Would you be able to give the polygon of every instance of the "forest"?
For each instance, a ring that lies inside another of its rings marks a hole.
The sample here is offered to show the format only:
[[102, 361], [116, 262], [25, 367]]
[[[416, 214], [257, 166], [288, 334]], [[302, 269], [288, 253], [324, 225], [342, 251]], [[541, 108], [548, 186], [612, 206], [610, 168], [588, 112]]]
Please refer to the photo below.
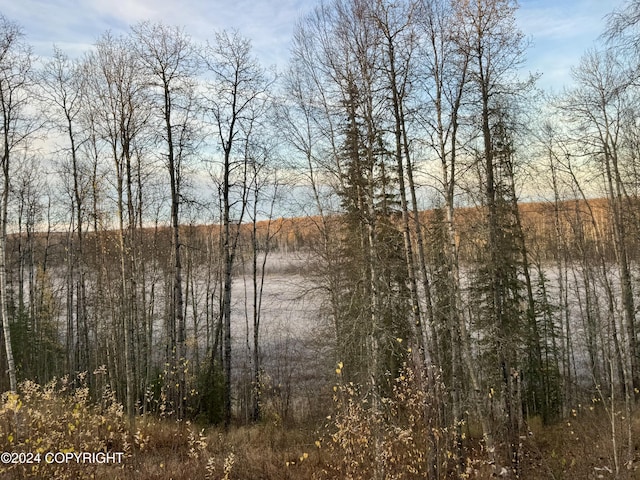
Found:
[[[251, 41], [238, 31], [214, 31], [209, 42], [196, 42], [183, 27], [142, 21], [120, 36], [107, 31], [79, 58], [54, 45], [50, 57], [37, 58], [21, 26], [0, 14], [0, 392], [0, 478], [113, 479], [486, 479], [631, 479], [640, 477], [640, 264], [640, 0], [630, 0], [603, 20], [600, 40], [573, 68], [571, 85], [554, 94], [538, 87], [539, 73], [522, 72], [530, 41], [518, 27], [516, 0], [322, 0], [297, 22], [286, 69], [267, 68], [254, 56]], [[98, 452], [118, 462], [96, 462]]]

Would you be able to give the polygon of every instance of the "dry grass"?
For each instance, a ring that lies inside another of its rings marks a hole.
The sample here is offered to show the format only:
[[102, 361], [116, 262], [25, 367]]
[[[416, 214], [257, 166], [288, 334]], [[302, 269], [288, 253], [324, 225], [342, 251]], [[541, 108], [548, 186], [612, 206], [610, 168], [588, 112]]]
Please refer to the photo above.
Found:
[[[99, 406], [90, 401], [85, 386], [73, 388], [63, 379], [41, 387], [29, 381], [21, 384], [18, 394], [4, 393], [0, 407], [0, 450], [6, 452], [124, 452], [123, 463], [107, 465], [64, 463], [0, 464], [0, 479], [98, 479], [175, 480], [200, 479], [253, 480], [367, 479], [376, 474], [385, 479], [450, 478], [489, 479], [496, 474], [482, 457], [476, 440], [468, 438], [464, 472], [455, 473], [450, 447], [450, 427], [434, 424], [431, 415], [438, 407], [437, 398], [424, 393], [419, 380], [408, 370], [397, 381], [391, 396], [375, 409], [366, 403], [370, 400], [351, 385], [337, 385], [334, 411], [322, 434], [311, 429], [287, 428], [273, 422], [232, 428], [228, 433], [216, 428], [204, 429], [191, 423], [148, 417], [137, 418], [134, 430], [129, 430], [120, 406], [107, 394]], [[552, 426], [543, 426], [536, 418], [529, 421], [530, 434], [524, 437], [520, 478], [530, 480], [615, 478], [622, 480], [640, 478], [639, 464], [640, 414], [633, 418], [636, 461], [626, 467], [623, 462], [616, 478], [612, 460], [611, 424], [603, 405], [595, 404], [576, 406], [569, 419]], [[621, 433], [626, 420], [617, 412], [615, 425]], [[625, 458], [624, 439], [621, 435], [619, 446], [620, 458]], [[433, 469], [433, 461], [439, 462], [440, 468]]]
[[131, 451], [121, 406], [114, 401], [112, 396], [107, 392], [98, 406], [89, 400], [89, 390], [85, 385], [73, 386], [64, 378], [41, 386], [27, 380], [19, 385], [19, 393], [3, 393], [0, 409], [0, 449], [3, 453], [0, 465], [0, 478], [12, 479], [35, 478], [76, 479], [103, 478], [103, 471], [108, 470], [109, 478], [124, 478], [124, 464], [110, 465], [89, 464], [71, 460], [62, 462], [66, 455], [82, 452], [94, 453], [121, 452], [123, 458]]
[[[311, 450], [314, 434], [295, 429], [285, 429], [267, 423], [250, 427], [235, 428], [226, 433], [218, 429], [205, 430], [187, 422], [178, 422], [149, 416], [136, 419], [134, 428], [130, 430], [121, 407], [107, 395], [99, 406], [89, 400], [87, 387], [81, 386], [73, 389], [65, 378], [42, 387], [32, 382], [25, 382], [20, 385], [18, 394], [4, 393], [0, 407], [0, 452], [11, 452], [16, 455], [17, 463], [0, 463], [0, 480], [33, 479], [130, 479], [143, 480], [172, 479], [176, 480], [199, 479], [286, 479], [311, 478], [313, 472], [318, 466], [318, 455]], [[60, 451], [62, 455], [83, 452], [123, 452], [122, 463], [100, 464], [78, 463], [75, 459], [61, 463], [48, 463], [45, 458], [48, 452], [54, 454]], [[30, 454], [31, 463], [25, 463], [26, 457], [18, 458], [19, 453]]]
[[529, 422], [530, 436], [524, 441], [525, 457], [523, 463], [522, 478], [534, 480], [551, 479], [562, 480], [607, 478], [621, 480], [634, 480], [640, 478], [640, 412], [636, 412], [632, 420], [632, 432], [634, 459], [627, 464], [627, 422], [621, 410], [617, 410], [615, 418], [619, 461], [619, 472], [616, 476], [614, 459], [610, 417], [604, 407], [598, 402], [592, 402], [588, 405], [578, 405], [572, 410], [569, 418], [550, 426], [544, 426], [536, 419]]
[[190, 424], [148, 418], [140, 421], [139, 435], [147, 439], [140, 448], [136, 448], [134, 456], [131, 461], [135, 479], [191, 479], [198, 478], [221, 479], [288, 479], [311, 478], [313, 470], [317, 467], [318, 456], [311, 449], [313, 434], [301, 430], [287, 429], [267, 424], [234, 428], [226, 433], [216, 427], [205, 431]]

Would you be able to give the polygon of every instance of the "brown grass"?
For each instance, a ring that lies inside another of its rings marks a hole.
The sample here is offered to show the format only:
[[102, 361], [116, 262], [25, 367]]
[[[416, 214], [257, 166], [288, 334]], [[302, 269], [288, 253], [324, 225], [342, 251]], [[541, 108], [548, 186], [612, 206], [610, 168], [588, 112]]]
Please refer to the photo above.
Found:
[[[444, 449], [438, 455], [431, 451], [437, 438], [446, 449], [447, 426], [433, 424], [426, 412], [438, 407], [437, 398], [423, 393], [408, 371], [396, 385], [392, 397], [386, 401], [382, 414], [376, 414], [362, 404], [363, 398], [352, 385], [338, 385], [334, 411], [323, 433], [309, 429], [285, 427], [273, 422], [235, 427], [228, 431], [148, 416], [137, 418], [133, 430], [129, 430], [120, 406], [107, 395], [99, 405], [91, 402], [84, 387], [73, 388], [63, 379], [41, 387], [29, 381], [21, 384], [18, 394], [4, 393], [0, 407], [0, 452], [124, 452], [123, 463], [110, 465], [33, 463], [29, 464], [0, 464], [0, 479], [88, 479], [185, 480], [190, 479], [263, 480], [300, 480], [338, 478], [365, 479], [373, 472], [385, 472], [383, 478], [431, 478], [427, 459], [438, 459], [446, 468], [439, 468], [439, 478], [459, 478], [482, 479], [495, 478], [495, 473], [482, 456], [478, 440], [467, 437], [466, 469], [456, 475]], [[529, 434], [522, 437], [522, 459], [520, 477], [527, 480], [613, 478], [623, 480], [640, 478], [640, 414], [633, 417], [634, 462], [625, 467], [626, 455], [623, 414], [616, 410], [616, 428], [619, 433], [620, 473], [615, 477], [612, 450], [610, 417], [602, 404], [596, 401], [578, 406], [570, 413], [570, 418], [551, 426], [544, 426], [536, 417], [528, 421]], [[372, 432], [377, 432], [378, 457], [371, 455]]]

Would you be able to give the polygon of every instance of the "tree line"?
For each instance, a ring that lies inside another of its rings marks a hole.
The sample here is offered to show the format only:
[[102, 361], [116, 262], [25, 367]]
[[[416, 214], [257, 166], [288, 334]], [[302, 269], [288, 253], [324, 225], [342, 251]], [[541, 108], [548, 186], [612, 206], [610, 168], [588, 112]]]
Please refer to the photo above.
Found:
[[[108, 388], [122, 401], [132, 423], [138, 413], [153, 411], [182, 418], [198, 414], [229, 426], [233, 410], [233, 282], [239, 262], [248, 262], [251, 281], [251, 418], [261, 418], [261, 305], [267, 255], [276, 247], [287, 208], [308, 214], [305, 228], [312, 231], [310, 279], [325, 296], [322, 318], [332, 329], [331, 348], [342, 379], [361, 386], [372, 412], [380, 411], [407, 363], [417, 365], [426, 390], [442, 383], [438, 422], [453, 426], [454, 455], [463, 469], [464, 423], [477, 424], [491, 462], [518, 471], [527, 418], [557, 421], [582, 399], [620, 400], [627, 422], [611, 416], [614, 445], [616, 470], [634, 457], [631, 418], [640, 386], [640, 356], [636, 318], [638, 281], [638, 22], [640, 3], [632, 0], [608, 18], [600, 47], [587, 51], [572, 72], [573, 84], [558, 95], [545, 95], [536, 88], [537, 75], [521, 75], [528, 42], [516, 23], [517, 3], [511, 0], [336, 0], [321, 2], [296, 25], [288, 67], [278, 74], [262, 67], [239, 32], [218, 32], [211, 42], [197, 43], [181, 28], [143, 21], [121, 36], [106, 32], [84, 56], [71, 59], [57, 47], [50, 58], [36, 60], [18, 24], [0, 18], [0, 100], [3, 133], [0, 257], [0, 300], [4, 348], [2, 388], [15, 390], [19, 377], [46, 382], [53, 376], [87, 371], [93, 392]], [[545, 229], [533, 229], [522, 198], [543, 202]]]

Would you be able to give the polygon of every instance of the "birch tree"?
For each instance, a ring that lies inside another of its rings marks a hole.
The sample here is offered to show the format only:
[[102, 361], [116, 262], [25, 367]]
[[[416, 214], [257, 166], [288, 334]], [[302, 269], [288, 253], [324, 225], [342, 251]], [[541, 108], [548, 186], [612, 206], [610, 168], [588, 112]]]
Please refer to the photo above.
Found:
[[195, 47], [190, 38], [182, 29], [161, 24], [142, 23], [133, 27], [134, 46], [151, 88], [158, 129], [158, 137], [164, 144], [164, 151], [160, 154], [168, 174], [170, 190], [170, 222], [172, 233], [172, 260], [173, 264], [172, 293], [167, 322], [168, 341], [166, 353], [170, 367], [168, 382], [171, 400], [179, 418], [185, 416], [186, 323], [184, 313], [184, 299], [182, 271], [182, 244], [180, 238], [180, 213], [184, 195], [183, 177], [185, 173], [185, 163], [192, 154], [197, 143], [195, 76], [199, 65]]
[[[229, 427], [231, 419], [232, 344], [231, 323], [232, 279], [240, 235], [240, 226], [246, 216], [251, 175], [253, 137], [265, 112], [269, 81], [266, 73], [252, 54], [250, 42], [238, 33], [224, 31], [217, 34], [215, 42], [208, 45], [203, 57], [206, 69], [210, 76], [210, 83], [208, 87], [206, 111], [214, 144], [221, 153], [221, 161], [217, 163], [219, 171], [221, 202], [222, 285], [219, 318], [222, 334], [224, 385], [223, 409], [225, 426]], [[211, 351], [211, 373], [215, 368], [216, 352]]]
[[[520, 448], [519, 433], [522, 423], [522, 413], [519, 401], [519, 372], [522, 364], [517, 354], [525, 322], [519, 305], [523, 288], [520, 284], [519, 273], [526, 269], [527, 259], [518, 242], [519, 235], [517, 217], [513, 209], [517, 196], [512, 184], [513, 138], [505, 134], [509, 116], [517, 102], [517, 97], [527, 91], [528, 84], [518, 80], [516, 73], [523, 60], [526, 43], [515, 22], [516, 3], [510, 0], [480, 0], [472, 2], [458, 2], [457, 19], [462, 30], [459, 48], [469, 56], [469, 94], [479, 106], [475, 112], [479, 142], [474, 154], [478, 160], [477, 166], [481, 183], [483, 205], [486, 210], [486, 257], [481, 268], [483, 278], [476, 279], [481, 283], [486, 282], [486, 289], [478, 291], [484, 315], [484, 328], [494, 343], [487, 352], [494, 366], [492, 378], [487, 386], [501, 393], [500, 399], [505, 413], [504, 423], [509, 445], [505, 456], [496, 455], [497, 462], [506, 461], [517, 475]], [[490, 452], [495, 447], [485, 425], [484, 437]]]
[[52, 59], [45, 64], [39, 76], [39, 85], [44, 105], [51, 109], [48, 119], [56, 130], [64, 135], [66, 145], [61, 148], [67, 154], [61, 169], [62, 173], [70, 175], [70, 180], [63, 182], [69, 186], [70, 208], [73, 218], [70, 219], [71, 230], [68, 236], [68, 298], [67, 313], [68, 319], [67, 332], [69, 347], [69, 353], [72, 357], [69, 370], [79, 372], [91, 370], [87, 304], [87, 276], [84, 244], [88, 209], [88, 176], [81, 159], [80, 150], [83, 141], [81, 121], [81, 110], [86, 98], [86, 87], [80, 62], [71, 61], [59, 48], [54, 48]]
[[[456, 427], [458, 456], [462, 462], [460, 421], [464, 395], [464, 377], [470, 376], [472, 389], [470, 393], [481, 418], [481, 423], [487, 423], [478, 393], [480, 389], [479, 379], [475, 370], [470, 340], [467, 330], [468, 319], [463, 301], [458, 246], [458, 235], [455, 218], [459, 176], [467, 167], [459, 154], [463, 141], [460, 137], [460, 125], [464, 116], [463, 103], [465, 97], [470, 57], [468, 50], [458, 47], [464, 40], [465, 30], [457, 20], [455, 5], [447, 0], [424, 1], [419, 19], [423, 41], [420, 57], [422, 61], [423, 87], [425, 93], [423, 114], [419, 114], [419, 121], [427, 141], [440, 164], [441, 177], [437, 183], [444, 201], [443, 220], [446, 226], [446, 237], [440, 239], [443, 243], [444, 268], [439, 268], [435, 259], [431, 263], [436, 270], [433, 281], [437, 286], [434, 293], [434, 304], [437, 297], [446, 299], [442, 306], [446, 309], [433, 314], [435, 323], [438, 317], [446, 319], [439, 332], [440, 364], [445, 372], [450, 372], [445, 381], [451, 392], [452, 422]], [[446, 357], [445, 345], [450, 345], [450, 355]], [[435, 222], [435, 233], [442, 228]], [[438, 241], [429, 250], [437, 248]]]
[[17, 387], [16, 369], [11, 342], [10, 321], [8, 308], [7, 275], [7, 254], [6, 249], [9, 205], [11, 185], [12, 161], [21, 149], [27, 148], [28, 139], [35, 129], [35, 123], [28, 115], [27, 108], [29, 104], [32, 68], [32, 57], [31, 50], [24, 41], [23, 33], [19, 26], [0, 15], [0, 133], [2, 137], [2, 152], [0, 158], [0, 165], [2, 169], [2, 193], [0, 199], [0, 315], [2, 323], [10, 390], [15, 392]]
[[[131, 47], [128, 37], [113, 37], [107, 34], [98, 41], [95, 53], [86, 58], [90, 69], [90, 92], [96, 100], [93, 105], [100, 140], [104, 143], [111, 167], [115, 196], [118, 233], [119, 279], [117, 306], [112, 313], [114, 317], [114, 339], [122, 338], [124, 345], [125, 394], [127, 413], [132, 420], [135, 414], [135, 403], [140, 394], [140, 374], [136, 361], [138, 320], [142, 315], [139, 303], [140, 290], [145, 287], [139, 284], [139, 265], [140, 247], [136, 244], [138, 237], [137, 199], [144, 193], [139, 190], [139, 159], [147, 121], [149, 115], [146, 103], [145, 87], [141, 74], [140, 64]], [[79, 176], [77, 164], [73, 179]], [[85, 192], [90, 190], [87, 184]]]

